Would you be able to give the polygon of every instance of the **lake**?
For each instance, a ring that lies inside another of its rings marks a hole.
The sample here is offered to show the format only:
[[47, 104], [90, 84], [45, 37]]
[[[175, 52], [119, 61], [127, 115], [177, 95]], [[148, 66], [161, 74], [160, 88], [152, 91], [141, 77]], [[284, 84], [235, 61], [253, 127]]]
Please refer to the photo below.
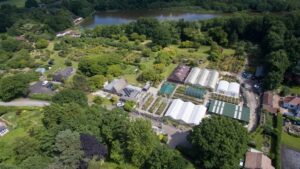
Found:
[[214, 18], [219, 16], [221, 15], [215, 14], [196, 13], [190, 12], [183, 12], [177, 11], [167, 10], [161, 9], [163, 10], [135, 10], [127, 11], [105, 12], [99, 12], [95, 13], [92, 17], [85, 19], [81, 25], [82, 27], [87, 28], [93, 28], [98, 25], [106, 25], [125, 24], [134, 21], [139, 18], [142, 17], [152, 17], [156, 18], [161, 21], [166, 20], [176, 20], [183, 19], [186, 21], [202, 20], [206, 20]]

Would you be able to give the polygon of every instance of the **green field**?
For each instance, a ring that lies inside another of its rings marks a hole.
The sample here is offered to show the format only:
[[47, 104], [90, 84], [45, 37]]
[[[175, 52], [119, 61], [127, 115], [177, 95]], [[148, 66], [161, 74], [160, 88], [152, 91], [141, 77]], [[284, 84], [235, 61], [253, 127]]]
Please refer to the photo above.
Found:
[[0, 137], [0, 144], [1, 148], [0, 155], [0, 160], [6, 161], [9, 163], [13, 163], [14, 158], [10, 158], [13, 156], [13, 146], [16, 139], [20, 137], [27, 136], [28, 136], [28, 131], [31, 129], [36, 129], [42, 126], [41, 120], [42, 116], [41, 110], [38, 108], [28, 108], [23, 110], [19, 109], [11, 110], [7, 113], [1, 116], [1, 117], [4, 121], [8, 122], [8, 127], [10, 131], [9, 133], [2, 137]]
[[282, 137], [281, 135], [282, 139], [282, 144], [286, 145], [292, 148], [294, 148], [298, 150], [300, 150], [300, 138], [295, 137], [290, 135], [285, 132], [282, 132]]

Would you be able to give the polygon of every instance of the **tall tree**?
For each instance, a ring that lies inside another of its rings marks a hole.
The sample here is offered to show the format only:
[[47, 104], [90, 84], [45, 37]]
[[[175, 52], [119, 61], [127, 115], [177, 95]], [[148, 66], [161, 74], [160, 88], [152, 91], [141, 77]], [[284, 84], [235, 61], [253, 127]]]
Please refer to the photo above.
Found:
[[149, 158], [152, 152], [155, 148], [155, 147], [159, 145], [159, 141], [157, 137], [153, 131], [151, 127], [151, 123], [142, 119], [138, 119], [130, 123], [130, 127], [128, 128], [126, 146], [126, 150], [128, 154], [128, 158], [135, 166], [140, 167], [144, 162], [147, 158]]
[[204, 119], [199, 125], [194, 127], [188, 138], [192, 144], [195, 155], [201, 167], [207, 169], [230, 169], [239, 168], [239, 161], [247, 150], [248, 134], [246, 129], [238, 122], [234, 120], [225, 117], [219, 116], [212, 116], [212, 117]]
[[59, 154], [59, 156], [56, 162], [55, 162], [57, 166], [63, 166], [63, 168], [71, 169], [78, 168], [80, 161], [83, 156], [84, 152], [81, 149], [80, 137], [79, 133], [75, 132], [73, 132], [70, 130], [66, 130], [58, 133], [58, 135], [56, 137], [56, 141], [55, 145], [56, 149]]

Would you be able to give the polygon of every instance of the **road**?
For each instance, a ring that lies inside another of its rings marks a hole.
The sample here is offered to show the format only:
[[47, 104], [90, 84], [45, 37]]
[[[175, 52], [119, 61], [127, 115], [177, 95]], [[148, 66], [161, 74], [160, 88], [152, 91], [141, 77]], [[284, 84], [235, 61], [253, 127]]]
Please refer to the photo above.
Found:
[[241, 76], [241, 74], [244, 70], [245, 72], [245, 67], [248, 63], [248, 57], [245, 62], [244, 66], [241, 72], [237, 75], [237, 79], [239, 80], [240, 84], [244, 84], [244, 87], [241, 87], [241, 91], [244, 99], [244, 104], [246, 104], [250, 109], [250, 120], [248, 126], [248, 131], [252, 131], [256, 129], [258, 121], [258, 115], [260, 104], [260, 98], [253, 90], [253, 81], [249, 80], [251, 79], [246, 79]]
[[42, 107], [50, 105], [50, 102], [37, 100], [25, 99], [16, 99], [18, 100], [14, 100], [9, 102], [0, 102], [0, 106], [11, 106], [24, 107], [22, 106], [27, 107], [27, 106], [30, 107], [32, 106], [37, 107]]

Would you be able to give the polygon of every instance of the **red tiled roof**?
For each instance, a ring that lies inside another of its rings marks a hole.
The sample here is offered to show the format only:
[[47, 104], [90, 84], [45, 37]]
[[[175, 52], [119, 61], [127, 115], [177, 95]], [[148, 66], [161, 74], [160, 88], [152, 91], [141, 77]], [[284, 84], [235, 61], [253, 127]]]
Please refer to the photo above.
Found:
[[300, 97], [287, 96], [289, 97], [285, 97], [283, 101], [285, 102], [283, 103], [287, 103], [292, 105], [296, 105], [300, 104]]

